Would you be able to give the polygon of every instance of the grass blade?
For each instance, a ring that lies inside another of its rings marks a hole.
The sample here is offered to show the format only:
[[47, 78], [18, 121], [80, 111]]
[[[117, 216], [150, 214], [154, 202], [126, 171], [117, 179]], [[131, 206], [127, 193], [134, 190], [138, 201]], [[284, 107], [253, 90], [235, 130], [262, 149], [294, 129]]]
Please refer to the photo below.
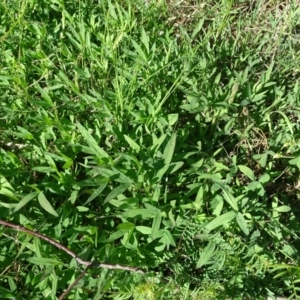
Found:
[[14, 210], [14, 212], [17, 212], [19, 210], [24, 206], [38, 195], [38, 192], [35, 192], [31, 193], [22, 198], [20, 202], [17, 205]]
[[95, 140], [91, 135], [81, 124], [77, 123], [77, 127], [78, 127], [82, 135], [89, 146], [94, 154], [99, 158], [107, 158], [110, 156], [101, 148], [100, 148]]
[[129, 188], [131, 184], [129, 184], [125, 183], [120, 185], [116, 188], [111, 191], [107, 196], [104, 201], [104, 203], [106, 203], [115, 198], [119, 195], [121, 194]]
[[200, 255], [200, 258], [197, 263], [196, 267], [197, 269], [200, 268], [206, 264], [207, 264], [214, 254], [216, 246], [217, 245], [213, 242], [209, 242], [208, 244]]
[[58, 215], [54, 209], [46, 198], [43, 192], [40, 192], [38, 195], [38, 200], [42, 208], [49, 213], [56, 217], [58, 217]]
[[234, 211], [230, 211], [228, 212], [223, 214], [219, 216], [207, 224], [205, 227], [208, 231], [210, 231], [220, 226], [221, 226], [225, 225], [231, 221], [236, 217], [237, 213]]

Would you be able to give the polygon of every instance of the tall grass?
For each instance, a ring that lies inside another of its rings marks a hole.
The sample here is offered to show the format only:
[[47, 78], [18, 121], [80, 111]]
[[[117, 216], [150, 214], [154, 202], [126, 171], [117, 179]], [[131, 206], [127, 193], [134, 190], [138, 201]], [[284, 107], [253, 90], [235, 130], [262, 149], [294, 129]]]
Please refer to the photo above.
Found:
[[[0, 16], [0, 218], [39, 232], [66, 246], [83, 259], [139, 267], [146, 271], [145, 275], [105, 269], [91, 269], [68, 295], [69, 299], [256, 299], [278, 295], [294, 298], [299, 297], [299, 154], [299, 18], [300, 10], [298, 1], [181, 1], [15, 0], [0, 3]], [[2, 227], [0, 241], [0, 299], [57, 299], [82, 271], [74, 259], [36, 238]]]

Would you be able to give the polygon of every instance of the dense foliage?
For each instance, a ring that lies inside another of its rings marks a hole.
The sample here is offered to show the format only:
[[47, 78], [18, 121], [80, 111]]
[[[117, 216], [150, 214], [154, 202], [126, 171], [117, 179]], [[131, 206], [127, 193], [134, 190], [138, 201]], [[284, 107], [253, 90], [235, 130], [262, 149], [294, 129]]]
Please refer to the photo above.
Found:
[[[300, 162], [299, 21], [300, 9], [296, 1], [196, 1], [26, 0], [10, 0], [0, 2], [0, 218], [39, 232], [66, 246], [83, 259], [144, 268], [145, 274], [115, 270], [92, 268], [68, 295], [68, 299], [215, 299], [263, 299], [267, 294], [300, 297], [299, 216]], [[38, 238], [2, 226], [0, 230], [0, 299], [57, 299], [83, 270], [70, 256]]]

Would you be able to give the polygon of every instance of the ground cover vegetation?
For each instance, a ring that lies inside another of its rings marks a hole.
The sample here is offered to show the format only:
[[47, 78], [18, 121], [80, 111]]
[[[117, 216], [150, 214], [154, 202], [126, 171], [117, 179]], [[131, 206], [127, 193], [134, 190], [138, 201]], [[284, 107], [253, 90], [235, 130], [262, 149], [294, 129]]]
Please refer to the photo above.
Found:
[[[0, 219], [0, 299], [59, 299], [81, 273], [82, 277], [64, 297], [68, 299], [262, 299], [266, 296], [280, 295], [297, 299], [300, 295], [299, 239], [300, 103], [299, 93], [300, 39], [300, 1], [197, 1], [83, 0], [3, 0], [0, 4]], [[142, 269], [144, 273], [93, 267], [82, 274], [83, 268], [76, 256], [86, 261], [96, 261]], [[39, 233], [68, 248], [69, 253], [21, 228]], [[9, 222], [22, 227], [10, 228], [4, 223]]]

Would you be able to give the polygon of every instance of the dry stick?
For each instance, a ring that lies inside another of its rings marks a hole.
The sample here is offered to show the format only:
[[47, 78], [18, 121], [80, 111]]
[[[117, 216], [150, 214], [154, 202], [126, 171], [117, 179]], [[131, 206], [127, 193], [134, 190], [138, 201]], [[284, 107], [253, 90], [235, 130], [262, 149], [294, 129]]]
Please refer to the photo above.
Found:
[[14, 224], [6, 221], [0, 220], [0, 225], [2, 225], [34, 236], [46, 241], [51, 244], [70, 255], [72, 257], [80, 264], [86, 266], [85, 270], [81, 273], [74, 283], [70, 285], [68, 289], [61, 295], [59, 299], [63, 299], [80, 279], [84, 276], [88, 269], [91, 267], [105, 268], [114, 270], [115, 269], [129, 271], [144, 274], [144, 271], [138, 268], [116, 264], [99, 263], [99, 262], [83, 260], [79, 257], [72, 251], [66, 247], [50, 238], [37, 232], [27, 229], [19, 225]]
[[72, 289], [85, 274], [87, 271], [91, 266], [89, 264], [84, 270], [76, 279], [68, 288], [58, 299], [59, 300], [63, 300]]
[[145, 272], [138, 268], [120, 265], [118, 264], [113, 264], [101, 263], [90, 261], [83, 260], [79, 257], [72, 251], [66, 247], [50, 238], [37, 232], [27, 229], [19, 225], [14, 224], [6, 221], [0, 220], [0, 225], [1, 225], [12, 228], [18, 231], [24, 232], [44, 240], [60, 249], [61, 250], [65, 252], [75, 259], [78, 263], [82, 265], [96, 267], [100, 268], [115, 269], [129, 271], [144, 274], [144, 273]]

